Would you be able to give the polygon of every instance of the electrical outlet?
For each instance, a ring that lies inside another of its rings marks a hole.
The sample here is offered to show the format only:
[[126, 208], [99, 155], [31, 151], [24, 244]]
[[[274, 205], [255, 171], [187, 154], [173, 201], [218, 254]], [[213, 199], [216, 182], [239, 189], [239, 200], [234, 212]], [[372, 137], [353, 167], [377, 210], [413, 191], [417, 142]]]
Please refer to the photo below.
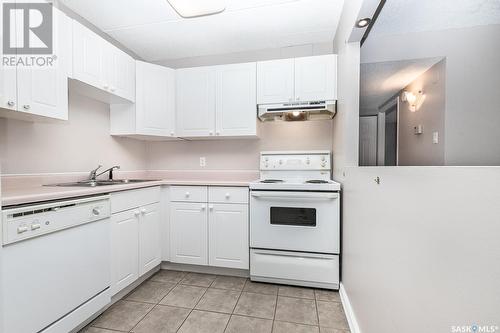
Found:
[[200, 157], [200, 167], [205, 167], [206, 165], [206, 158], [204, 157]]

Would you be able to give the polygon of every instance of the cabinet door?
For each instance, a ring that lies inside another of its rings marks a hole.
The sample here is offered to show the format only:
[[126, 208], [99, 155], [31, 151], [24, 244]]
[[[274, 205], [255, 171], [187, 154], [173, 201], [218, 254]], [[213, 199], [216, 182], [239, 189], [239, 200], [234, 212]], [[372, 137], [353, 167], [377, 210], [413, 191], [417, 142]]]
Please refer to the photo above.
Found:
[[139, 222], [139, 274], [142, 276], [161, 263], [161, 255], [160, 224], [161, 220], [160, 216], [160, 206], [159, 202], [154, 204], [148, 205], [140, 208], [141, 216]]
[[325, 55], [321, 56], [317, 56], [298, 58], [295, 59], [295, 100], [298, 101], [336, 100], [336, 55]]
[[54, 53], [57, 57], [52, 66], [34, 67], [20, 66], [17, 68], [18, 110], [22, 112], [32, 114], [58, 119], [68, 120], [68, 77], [70, 57], [72, 55], [68, 53], [68, 47], [71, 43], [71, 21], [68, 17], [54, 7], [53, 11], [54, 17]]
[[178, 137], [202, 137], [213, 136], [215, 131], [215, 67], [201, 67], [199, 68], [190, 68], [177, 70], [176, 77], [176, 100], [177, 106], [176, 113]]
[[[16, 66], [8, 66], [4, 65], [2, 60], [0, 64], [0, 108], [12, 110], [17, 110], [17, 89]], [[3, 24], [0, 24], [0, 50], [2, 55], [4, 55], [3, 50]], [[0, 17], [3, 17], [3, 4], [0, 8]]]
[[112, 93], [129, 100], [133, 102], [135, 101], [135, 89], [136, 85], [135, 76], [136, 74], [135, 61], [133, 58], [116, 47], [113, 46], [112, 50], [114, 61], [114, 79], [111, 83], [110, 89], [111, 93]]
[[120, 213], [113, 214], [111, 218], [111, 288], [112, 294], [115, 294], [135, 281], [139, 275], [139, 260], [138, 256], [139, 250], [139, 210], [131, 210]]
[[103, 48], [105, 44], [101, 38], [93, 32], [75, 20], [73, 20], [73, 77], [78, 80], [100, 89], [104, 89], [103, 78], [104, 77], [102, 65], [103, 65], [102, 58]]
[[277, 60], [258, 62], [257, 65], [257, 103], [260, 104], [286, 103], [294, 100], [294, 59], [284, 59], [282, 60]]
[[248, 221], [248, 205], [244, 204], [209, 204], [209, 265], [214, 266], [245, 269], [249, 269], [249, 249], [248, 230], [249, 226]]
[[172, 202], [170, 209], [170, 239], [171, 249], [170, 253], [172, 262], [191, 264], [208, 265], [207, 228], [207, 212], [205, 203], [196, 203]]
[[137, 130], [138, 134], [148, 135], [169, 136], [175, 136], [175, 91], [175, 71], [169, 68], [138, 61], [136, 63], [137, 94], [136, 98], [137, 118]]
[[216, 89], [217, 93], [216, 102], [216, 135], [225, 136], [248, 136], [257, 134], [256, 125], [257, 114], [256, 99], [256, 63], [245, 63], [241, 64], [218, 66], [217, 71], [217, 84]]

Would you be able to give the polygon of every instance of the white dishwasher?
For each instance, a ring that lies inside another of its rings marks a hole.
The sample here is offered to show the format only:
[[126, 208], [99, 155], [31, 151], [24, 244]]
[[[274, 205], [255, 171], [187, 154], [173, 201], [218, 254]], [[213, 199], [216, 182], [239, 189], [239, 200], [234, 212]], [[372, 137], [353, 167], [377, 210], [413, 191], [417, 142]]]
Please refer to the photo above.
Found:
[[3, 314], [3, 326], [0, 331], [6, 333], [68, 333], [110, 302], [109, 288], [110, 284], [110, 204], [108, 195], [97, 196], [6, 208], [2, 211], [2, 240], [3, 260], [0, 278]]

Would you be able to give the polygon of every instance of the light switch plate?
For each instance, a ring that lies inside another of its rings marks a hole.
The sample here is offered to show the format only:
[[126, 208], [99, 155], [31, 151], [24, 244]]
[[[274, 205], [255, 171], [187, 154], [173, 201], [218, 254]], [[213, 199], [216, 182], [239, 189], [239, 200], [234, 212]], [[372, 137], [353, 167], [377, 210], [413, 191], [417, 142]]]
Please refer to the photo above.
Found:
[[205, 167], [206, 165], [206, 158], [204, 157], [200, 157], [200, 167]]
[[437, 132], [433, 132], [433, 144], [438, 144], [439, 142], [439, 132], [435, 131]]

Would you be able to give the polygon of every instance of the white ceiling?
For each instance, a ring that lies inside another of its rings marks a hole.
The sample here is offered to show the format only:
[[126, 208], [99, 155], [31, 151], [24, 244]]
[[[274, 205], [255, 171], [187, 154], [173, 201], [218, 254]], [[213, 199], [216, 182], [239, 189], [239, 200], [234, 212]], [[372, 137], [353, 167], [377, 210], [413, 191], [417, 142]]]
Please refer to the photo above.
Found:
[[468, 27], [495, 24], [500, 24], [500, 0], [421, 0], [417, 1], [413, 0], [396, 0], [386, 2], [379, 16], [369, 35], [400, 34], [414, 32], [447, 30], [445, 29]]
[[209, 55], [232, 53], [333, 41], [340, 16], [344, 0], [227, 0], [226, 10], [220, 14], [196, 18], [184, 19], [175, 12], [166, 0], [60, 0], [63, 4], [105, 32], [135, 53], [147, 61], [159, 61]]
[[426, 59], [420, 59], [374, 63], [367, 63], [361, 64], [360, 79], [360, 115], [370, 114], [376, 109], [401, 90], [443, 58], [428, 58]]

